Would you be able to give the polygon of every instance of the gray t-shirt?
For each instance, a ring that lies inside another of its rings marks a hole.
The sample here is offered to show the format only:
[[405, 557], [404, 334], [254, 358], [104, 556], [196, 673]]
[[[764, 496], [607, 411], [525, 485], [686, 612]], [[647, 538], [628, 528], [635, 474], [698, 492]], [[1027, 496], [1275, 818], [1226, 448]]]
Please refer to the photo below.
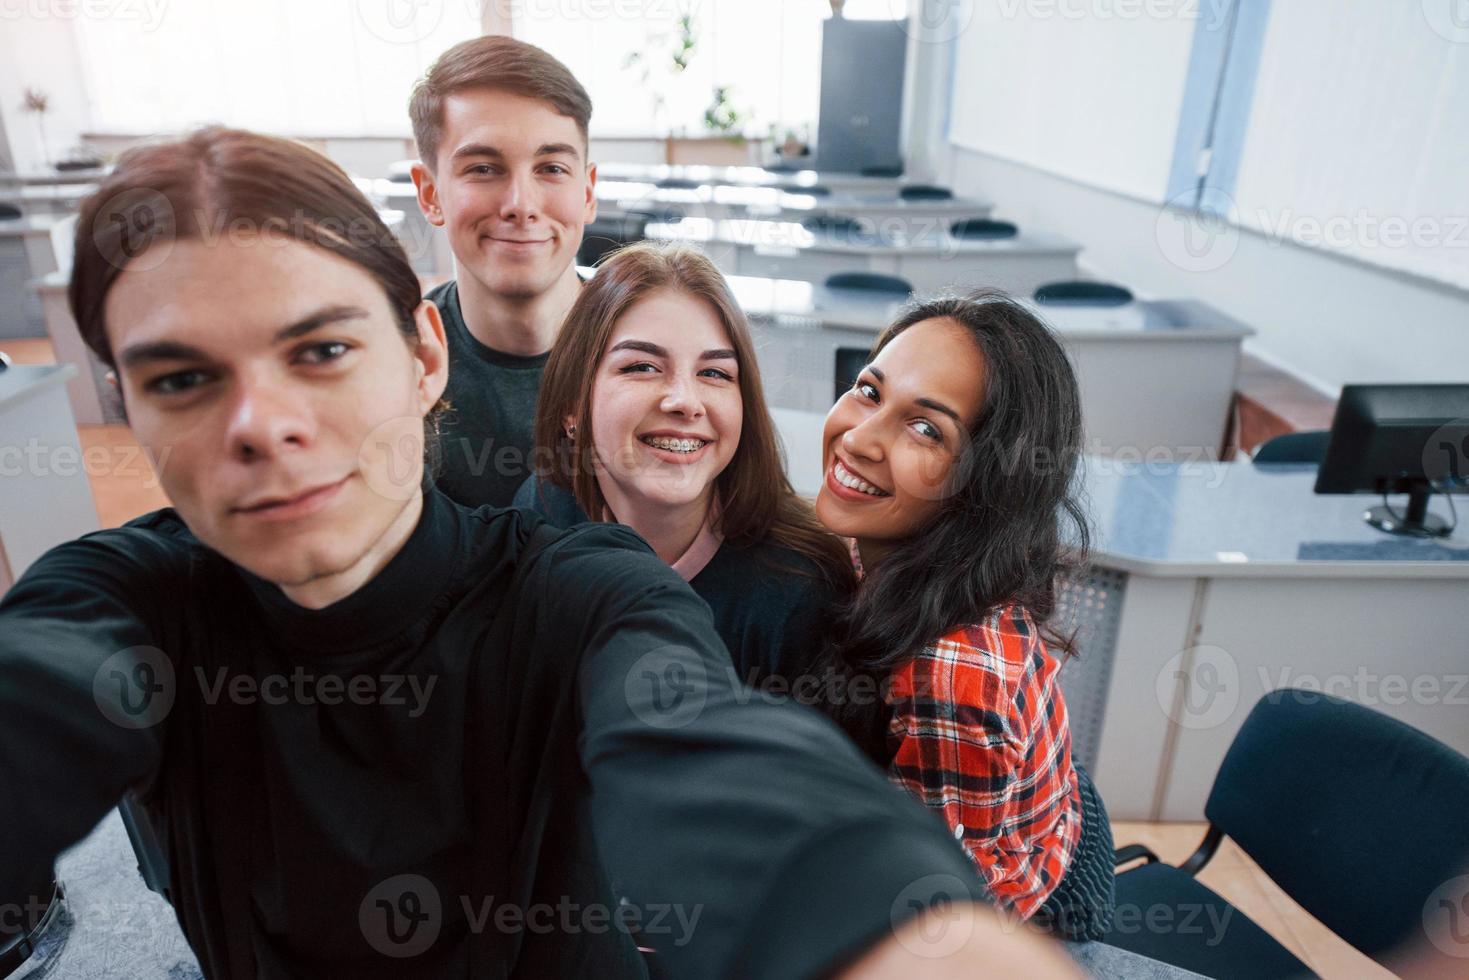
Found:
[[517, 489], [531, 472], [534, 421], [538, 391], [548, 352], [528, 357], [493, 350], [475, 338], [464, 324], [456, 282], [451, 281], [433, 289], [426, 297], [438, 307], [444, 322], [450, 358], [449, 378], [445, 395], [451, 407], [441, 423], [440, 462], [437, 486], [454, 501], [471, 508], [486, 505], [509, 507]]

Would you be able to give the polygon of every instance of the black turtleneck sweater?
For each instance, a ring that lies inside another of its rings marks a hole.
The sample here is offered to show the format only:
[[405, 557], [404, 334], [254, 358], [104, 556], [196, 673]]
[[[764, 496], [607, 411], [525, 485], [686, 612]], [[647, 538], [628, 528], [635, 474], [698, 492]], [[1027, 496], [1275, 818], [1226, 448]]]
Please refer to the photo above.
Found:
[[198, 542], [170, 509], [53, 549], [26, 572], [0, 605], [0, 899], [12, 901], [133, 786], [166, 840], [175, 910], [209, 977], [348, 976], [640, 977], [644, 966], [628, 935], [632, 926], [673, 976], [803, 977], [834, 966], [939, 894], [981, 889], [967, 859], [929, 815], [900, 795], [816, 712], [764, 703], [730, 681], [708, 609], [638, 538], [618, 526], [590, 525], [562, 533], [519, 511], [465, 510], [431, 490], [412, 537], [372, 582], [324, 610], [308, 611]]

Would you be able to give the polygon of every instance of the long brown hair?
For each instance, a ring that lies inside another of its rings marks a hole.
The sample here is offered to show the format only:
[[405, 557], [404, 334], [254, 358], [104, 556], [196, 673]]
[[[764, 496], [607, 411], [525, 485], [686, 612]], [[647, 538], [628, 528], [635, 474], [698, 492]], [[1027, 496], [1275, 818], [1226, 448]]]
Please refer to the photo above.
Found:
[[[854, 584], [850, 559], [840, 542], [819, 524], [810, 505], [796, 494], [784, 473], [782, 450], [766, 403], [748, 323], [720, 273], [704, 255], [689, 246], [641, 242], [613, 253], [583, 288], [567, 316], [544, 368], [534, 430], [538, 476], [572, 492], [587, 515], [600, 515], [606, 503], [596, 477], [592, 439], [592, 382], [619, 319], [635, 304], [656, 290], [673, 290], [706, 301], [721, 322], [736, 353], [743, 418], [740, 442], [730, 462], [714, 481], [720, 502], [719, 529], [728, 543], [737, 547], [769, 541], [799, 553], [812, 561], [832, 583], [849, 591]], [[576, 439], [567, 435], [564, 423], [568, 416], [575, 418]]]

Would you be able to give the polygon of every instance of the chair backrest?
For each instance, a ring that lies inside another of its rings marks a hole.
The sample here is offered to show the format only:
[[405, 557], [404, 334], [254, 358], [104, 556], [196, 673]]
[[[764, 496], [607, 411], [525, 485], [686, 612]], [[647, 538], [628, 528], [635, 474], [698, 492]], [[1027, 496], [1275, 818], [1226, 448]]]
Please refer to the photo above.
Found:
[[881, 273], [856, 271], [830, 274], [824, 284], [827, 288], [859, 290], [894, 294], [898, 296], [907, 296], [912, 294], [914, 290], [912, 284], [900, 277]]
[[577, 251], [576, 264], [580, 266], [594, 266], [607, 255], [626, 245], [645, 240], [647, 224], [659, 216], [647, 213], [630, 211], [620, 215], [600, 216], [584, 228], [582, 242]]
[[656, 181], [655, 186], [660, 189], [678, 189], [695, 190], [702, 186], [701, 182], [695, 179], [675, 177], [666, 177]]
[[867, 348], [838, 347], [835, 352], [835, 367], [833, 397], [833, 402], [841, 398], [853, 385], [868, 361], [870, 352]]
[[1048, 283], [1037, 288], [1033, 295], [1035, 301], [1043, 305], [1114, 307], [1128, 304], [1134, 300], [1133, 294], [1123, 286], [1102, 282], [1079, 280], [1071, 280]]
[[1259, 700], [1228, 750], [1205, 807], [1208, 819], [1238, 844], [1292, 898], [1335, 933], [1368, 955], [1385, 953], [1422, 930], [1427, 901], [1443, 883], [1469, 871], [1469, 836], [1464, 827], [1469, 808], [1469, 758], [1414, 728], [1371, 709], [1316, 692], [1282, 688]]
[[22, 210], [17, 206], [7, 203], [0, 203], [0, 220], [18, 219], [23, 216]]
[[837, 234], [861, 232], [862, 224], [859, 219], [848, 216], [824, 214], [806, 216], [801, 222], [802, 227], [814, 233]]
[[1325, 454], [1330, 435], [1329, 430], [1308, 430], [1289, 433], [1274, 437], [1257, 447], [1251, 461], [1258, 465], [1279, 464], [1311, 464], [1319, 466]]
[[947, 188], [932, 185], [910, 184], [899, 189], [899, 197], [904, 200], [949, 200], [953, 198], [953, 192]]
[[1016, 237], [1019, 233], [1018, 226], [1010, 222], [980, 218], [973, 218], [954, 221], [949, 228], [952, 237], [969, 240], [1002, 240]]

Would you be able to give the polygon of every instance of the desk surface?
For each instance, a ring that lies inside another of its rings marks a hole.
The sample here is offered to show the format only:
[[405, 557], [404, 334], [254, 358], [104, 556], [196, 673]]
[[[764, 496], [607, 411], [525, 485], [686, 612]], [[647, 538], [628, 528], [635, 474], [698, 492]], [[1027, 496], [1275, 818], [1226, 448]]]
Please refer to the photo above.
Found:
[[654, 182], [606, 180], [597, 183], [596, 194], [599, 200], [635, 210], [640, 206], [666, 206], [685, 207], [697, 215], [699, 208], [708, 205], [747, 209], [752, 212], [837, 213], [859, 215], [866, 209], [885, 213], [954, 218], [986, 216], [993, 207], [989, 201], [957, 197], [945, 200], [903, 200], [892, 190], [846, 191], [817, 196], [796, 189], [768, 186], [706, 185], [691, 189], [658, 187]]
[[657, 181], [671, 178], [697, 181], [702, 184], [738, 186], [776, 186], [796, 188], [818, 184], [831, 184], [845, 188], [869, 188], [877, 190], [899, 187], [912, 182], [905, 178], [867, 176], [851, 173], [804, 170], [785, 172], [750, 166], [726, 167], [691, 165], [661, 165], [608, 162], [598, 164], [598, 175], [605, 180]]
[[[1258, 467], [1250, 462], [1149, 464], [1087, 456], [1085, 482], [1096, 535], [1092, 547], [1100, 563], [1132, 572], [1158, 576], [1259, 577], [1269, 576], [1328, 577], [1469, 578], [1469, 521], [1462, 522], [1450, 538], [1431, 540], [1404, 538], [1381, 532], [1362, 521], [1363, 512], [1382, 498], [1369, 495], [1315, 495], [1315, 467]], [[1429, 510], [1450, 519], [1449, 500], [1436, 494]], [[1459, 496], [1453, 503], [1469, 517], [1469, 497]], [[1404, 496], [1388, 498], [1397, 507], [1405, 506]]]
[[[38, 391], [52, 385], [62, 385], [76, 373], [76, 368], [69, 364], [50, 364], [46, 365], [12, 365], [0, 371], [0, 411]], [[4, 341], [0, 339], [0, 351], [4, 346]]]
[[721, 219], [688, 218], [676, 222], [647, 224], [646, 233], [649, 238], [699, 243], [714, 242], [768, 249], [902, 255], [909, 258], [921, 256], [936, 257], [952, 256], [1058, 254], [1073, 256], [1081, 249], [1078, 244], [1058, 235], [1044, 232], [1022, 232], [1013, 238], [992, 240], [958, 239], [941, 230], [911, 238], [899, 235], [875, 235], [861, 231], [849, 232], [809, 231], [798, 222], [754, 219]]
[[68, 220], [67, 216], [43, 215], [27, 215], [19, 218], [0, 219], [0, 238], [13, 238], [33, 236], [49, 235], [53, 227], [61, 221]]
[[[1023, 298], [1021, 302], [1068, 340], [1109, 340], [1151, 342], [1193, 341], [1211, 339], [1241, 339], [1253, 335], [1253, 329], [1202, 302], [1187, 300], [1138, 300], [1119, 307], [1042, 306]], [[734, 275], [726, 277], [738, 302], [749, 316], [760, 321], [787, 318], [803, 321], [814, 320], [822, 326], [879, 332], [895, 319], [908, 301], [893, 294], [851, 289], [834, 289], [804, 281]]]
[[[1435, 541], [1399, 538], [1370, 527], [1361, 519], [1365, 509], [1381, 500], [1369, 495], [1316, 495], [1314, 467], [1257, 468], [1249, 461], [1221, 463], [1137, 463], [1087, 456], [1083, 466], [1087, 510], [1093, 521], [1092, 559], [1098, 564], [1138, 574], [1168, 577], [1469, 578], [1469, 519], [1463, 521], [1452, 537]], [[798, 492], [810, 496], [820, 490], [823, 414], [778, 408], [771, 410], [786, 450], [790, 480]], [[1446, 498], [1436, 495], [1429, 510], [1450, 518]], [[1454, 503], [1469, 518], [1469, 495], [1458, 496]], [[1398, 507], [1404, 497], [1389, 498]]]

